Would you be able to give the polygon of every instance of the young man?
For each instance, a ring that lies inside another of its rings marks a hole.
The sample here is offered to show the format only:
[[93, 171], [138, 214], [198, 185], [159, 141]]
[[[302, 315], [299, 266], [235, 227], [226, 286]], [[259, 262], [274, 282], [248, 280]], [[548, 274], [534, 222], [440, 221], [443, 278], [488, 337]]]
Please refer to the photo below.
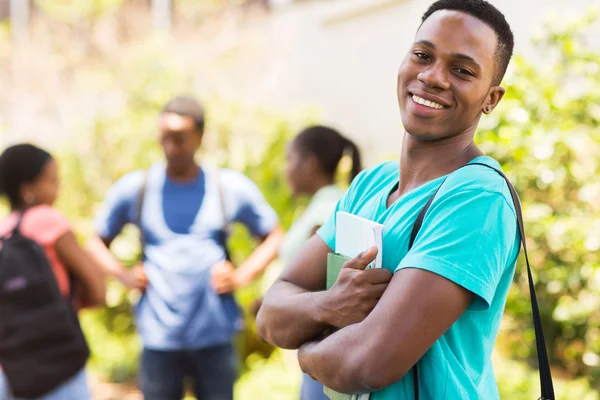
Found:
[[[258, 317], [259, 331], [266, 340], [283, 348], [299, 348], [298, 359], [303, 370], [332, 389], [346, 393], [372, 392], [371, 400], [414, 399], [412, 367], [418, 362], [420, 399], [495, 399], [499, 397], [491, 361], [491, 354], [499, 327], [519, 248], [516, 214], [507, 185], [500, 175], [485, 166], [463, 166], [474, 161], [500, 168], [496, 161], [483, 155], [472, 141], [481, 115], [491, 113], [503, 97], [504, 89], [499, 86], [512, 54], [513, 36], [504, 16], [492, 5], [482, 0], [442, 0], [433, 4], [425, 14], [414, 41], [398, 72], [397, 94], [405, 132], [400, 162], [387, 162], [370, 169], [358, 176], [337, 206], [337, 211], [346, 211], [384, 224], [383, 269], [363, 270], [375, 257], [376, 249], [371, 249], [345, 264], [334, 287], [325, 292], [326, 258], [335, 246], [335, 215], [306, 244], [266, 295]], [[409, 238], [417, 215], [439, 187], [412, 248], [408, 251]], [[331, 327], [339, 329], [325, 338], [323, 332]]]
[[[95, 223], [98, 236], [90, 242], [89, 248], [107, 270], [129, 287], [145, 289], [136, 311], [136, 323], [143, 345], [140, 373], [141, 388], [146, 400], [178, 400], [182, 398], [185, 378], [190, 378], [197, 397], [206, 400], [232, 399], [237, 363], [231, 339], [243, 322], [233, 296], [234, 291], [255, 279], [275, 257], [282, 237], [275, 213], [265, 200], [257, 187], [245, 176], [232, 170], [215, 171], [201, 167], [194, 160], [201, 143], [204, 126], [204, 113], [200, 104], [191, 97], [176, 97], [165, 106], [160, 116], [160, 138], [167, 163], [154, 164], [148, 171], [136, 171], [122, 177], [110, 190]], [[123, 268], [107, 248], [126, 223], [134, 223], [141, 227], [144, 253], [143, 265], [131, 271]], [[235, 269], [226, 258], [226, 225], [234, 221], [242, 223], [262, 242], [245, 263]], [[143, 192], [143, 206], [140, 214], [139, 207]]]

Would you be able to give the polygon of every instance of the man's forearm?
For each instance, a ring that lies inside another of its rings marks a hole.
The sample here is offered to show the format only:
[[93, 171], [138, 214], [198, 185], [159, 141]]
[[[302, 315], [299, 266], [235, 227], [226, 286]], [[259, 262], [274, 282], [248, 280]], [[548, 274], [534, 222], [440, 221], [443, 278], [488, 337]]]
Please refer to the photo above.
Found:
[[288, 282], [278, 281], [269, 290], [263, 301], [257, 317], [257, 324], [260, 336], [268, 342], [278, 347], [289, 349], [296, 349], [304, 343], [320, 336], [330, 326], [328, 312], [323, 306], [326, 296], [326, 292], [312, 292], [306, 291]]
[[385, 358], [385, 354], [371, 354], [378, 351], [371, 346], [370, 335], [377, 335], [376, 331], [366, 335], [360, 328], [360, 324], [354, 324], [340, 330], [322, 340], [309, 342], [301, 346], [298, 353], [299, 364], [303, 371], [330, 388], [341, 393], [355, 394], [371, 392], [382, 388], [387, 384], [378, 379], [382, 374], [378, 370], [376, 358]]
[[236, 276], [239, 286], [244, 286], [250, 283], [259, 276], [265, 269], [275, 258], [283, 237], [283, 232], [280, 227], [276, 227], [256, 249], [250, 256], [236, 271]]

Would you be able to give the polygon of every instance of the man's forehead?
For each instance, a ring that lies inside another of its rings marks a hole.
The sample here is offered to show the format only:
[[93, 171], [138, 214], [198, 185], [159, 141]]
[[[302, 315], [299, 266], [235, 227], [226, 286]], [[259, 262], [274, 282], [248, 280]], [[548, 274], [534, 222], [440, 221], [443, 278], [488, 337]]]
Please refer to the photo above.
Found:
[[452, 10], [440, 10], [435, 12], [421, 24], [415, 36], [415, 42], [427, 41], [440, 48], [451, 53], [457, 53], [464, 54], [473, 58], [480, 63], [486, 62], [481, 58], [492, 57], [495, 53], [497, 41], [497, 37], [494, 31], [489, 25], [473, 16], [463, 12]]
[[160, 122], [161, 128], [171, 130], [179, 131], [188, 129], [194, 127], [194, 122], [192, 118], [173, 113], [167, 113], [169, 112], [161, 114], [160, 118]]

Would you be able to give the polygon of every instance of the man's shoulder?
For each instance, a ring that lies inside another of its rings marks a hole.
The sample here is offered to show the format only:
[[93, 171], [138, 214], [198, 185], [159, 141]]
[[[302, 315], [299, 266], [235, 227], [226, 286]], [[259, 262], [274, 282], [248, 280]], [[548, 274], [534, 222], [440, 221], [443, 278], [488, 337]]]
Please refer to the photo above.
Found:
[[124, 174], [110, 187], [109, 194], [111, 197], [129, 201], [138, 197], [143, 187], [146, 183], [148, 178], [149, 170], [138, 169]]
[[399, 163], [396, 161], [384, 161], [365, 169], [358, 174], [353, 183], [353, 185], [358, 186], [370, 185], [393, 180], [398, 180], [399, 175]]
[[140, 186], [146, 179], [147, 175], [150, 173], [150, 169], [138, 169], [133, 171], [132, 171], [125, 174], [119, 179], [119, 183], [120, 182], [126, 183], [131, 185], [132, 184], [136, 186]]
[[245, 174], [237, 170], [227, 167], [221, 167], [219, 168], [209, 168], [209, 171], [215, 172], [219, 174], [219, 176], [223, 179], [249, 179]]
[[[469, 191], [482, 194], [489, 194], [496, 195], [505, 199], [510, 208], [514, 210], [514, 206], [508, 184], [506, 181], [496, 170], [503, 172], [499, 163], [491, 157], [483, 156], [471, 161], [468, 165], [461, 168], [449, 175], [443, 185], [444, 186], [440, 191], [440, 195], [451, 195], [457, 193]], [[486, 166], [477, 164], [485, 164]]]
[[230, 168], [216, 168], [211, 171], [217, 174], [220, 182], [224, 189], [231, 190], [238, 192], [243, 192], [246, 190], [252, 190], [257, 188], [257, 185], [248, 176], [241, 172]]

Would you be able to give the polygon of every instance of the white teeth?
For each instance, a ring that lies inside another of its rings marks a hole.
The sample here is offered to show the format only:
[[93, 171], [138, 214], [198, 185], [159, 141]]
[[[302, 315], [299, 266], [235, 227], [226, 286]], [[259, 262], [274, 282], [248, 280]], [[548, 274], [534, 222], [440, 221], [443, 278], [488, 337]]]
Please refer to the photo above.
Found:
[[419, 104], [432, 108], [436, 109], [440, 109], [444, 108], [444, 106], [435, 102], [430, 101], [419, 97], [413, 94], [412, 99], [412, 100]]

